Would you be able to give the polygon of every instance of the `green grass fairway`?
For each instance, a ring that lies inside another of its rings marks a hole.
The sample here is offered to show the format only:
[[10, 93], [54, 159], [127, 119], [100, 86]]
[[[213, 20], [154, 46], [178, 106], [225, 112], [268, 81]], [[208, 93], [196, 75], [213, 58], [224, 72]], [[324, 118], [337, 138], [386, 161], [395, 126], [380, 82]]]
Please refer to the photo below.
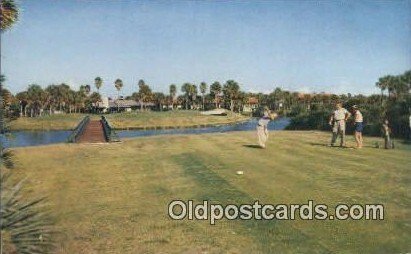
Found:
[[[206, 116], [197, 111], [175, 110], [177, 111], [155, 112], [151, 111], [110, 114], [105, 115], [113, 127], [117, 129], [134, 129], [157, 128], [193, 127], [195, 127], [233, 123], [245, 120], [248, 118], [247, 117], [237, 114], [229, 112], [227, 116]], [[11, 122], [10, 125], [10, 130], [70, 130], [75, 128], [85, 114], [61, 114], [57, 115], [45, 116], [35, 118], [23, 117]], [[93, 118], [98, 119], [99, 115], [89, 115]]]
[[10, 122], [10, 130], [31, 130], [35, 131], [40, 130], [70, 130], [74, 129], [85, 115], [83, 114], [56, 114], [50, 116], [32, 117], [34, 118], [28, 117], [21, 117], [15, 120]]
[[[397, 150], [387, 150], [372, 148], [375, 138], [365, 138], [366, 147], [361, 150], [334, 148], [323, 146], [329, 141], [330, 133], [282, 131], [271, 132], [267, 149], [252, 148], [256, 141], [256, 134], [252, 132], [239, 132], [220, 134], [161, 136], [132, 139], [113, 144], [63, 144], [39, 147], [14, 149], [17, 165], [15, 177], [27, 177], [26, 187], [27, 195], [47, 196], [59, 230], [57, 253], [283, 253], [406, 253], [411, 251], [411, 191], [411, 151], [409, 146], [398, 144]], [[305, 203], [309, 200], [327, 204], [331, 207], [339, 203], [358, 204], [381, 203], [385, 205], [385, 221], [352, 220], [302, 221], [259, 221], [221, 220], [211, 227], [207, 221], [171, 221], [167, 214], [168, 203], [175, 199], [202, 201], [206, 199], [216, 202], [242, 204], [259, 200], [264, 203]], [[244, 170], [244, 175], [236, 175], [237, 170]], [[354, 137], [349, 137], [352, 146]]]
[[196, 127], [234, 123], [248, 119], [249, 118], [235, 113], [228, 112], [227, 116], [210, 116], [202, 115], [200, 111], [175, 110], [177, 111], [153, 112], [148, 111], [144, 112], [134, 112], [118, 114], [110, 114], [106, 116], [115, 129], [152, 128], [164, 128], [187, 127]]

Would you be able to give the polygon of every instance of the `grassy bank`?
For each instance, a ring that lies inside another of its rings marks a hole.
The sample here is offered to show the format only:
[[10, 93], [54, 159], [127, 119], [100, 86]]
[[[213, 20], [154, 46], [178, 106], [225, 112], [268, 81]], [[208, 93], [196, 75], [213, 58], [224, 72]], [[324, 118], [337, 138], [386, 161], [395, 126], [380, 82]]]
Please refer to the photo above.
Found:
[[10, 130], [73, 130], [85, 115], [83, 114], [55, 114], [55, 115], [30, 118], [31, 117], [21, 117], [17, 119], [10, 122]]
[[[284, 132], [271, 132], [267, 150], [252, 148], [256, 140], [255, 133], [247, 132], [178, 136], [161, 136], [126, 140], [121, 143], [97, 145], [64, 144], [39, 147], [14, 149], [17, 165], [15, 176], [27, 176], [26, 189], [28, 195], [47, 196], [61, 233], [58, 237], [58, 253], [280, 253], [342, 253], [404, 253], [410, 250], [411, 237], [409, 223], [411, 146], [400, 145], [398, 150], [386, 150], [371, 148], [376, 139], [366, 139], [366, 147], [361, 150], [334, 148], [324, 146], [329, 140], [329, 133], [313, 132]], [[248, 203], [257, 199], [264, 203], [305, 203], [310, 199], [318, 203], [325, 203], [332, 207], [339, 203], [381, 203], [385, 205], [385, 221], [329, 221], [230, 221], [224, 220], [211, 227], [206, 221], [171, 221], [167, 215], [167, 207], [171, 200], [176, 199], [201, 201], [205, 199], [223, 203]], [[243, 176], [235, 175], [237, 170], [245, 171]]]
[[191, 111], [180, 110], [176, 111], [156, 112], [146, 111], [148, 112], [137, 112], [117, 114], [111, 114], [107, 115], [107, 118], [113, 127], [117, 129], [129, 129], [162, 128], [185, 127], [198, 127], [208, 125], [228, 124], [246, 120], [247, 117], [237, 114], [229, 112], [227, 116], [209, 116], [203, 115], [198, 111]]
[[[186, 127], [195, 127], [200, 126], [226, 124], [238, 122], [247, 119], [246, 117], [236, 114], [230, 113], [226, 116], [209, 116], [201, 115], [199, 111], [180, 111], [154, 112], [136, 112], [113, 114], [105, 115], [113, 127], [117, 129], [134, 129], [157, 128]], [[10, 130], [70, 130], [75, 128], [79, 122], [85, 115], [83, 114], [66, 114], [62, 115], [55, 115], [30, 118], [19, 118], [11, 123]], [[97, 119], [99, 115], [91, 115], [92, 117]]]

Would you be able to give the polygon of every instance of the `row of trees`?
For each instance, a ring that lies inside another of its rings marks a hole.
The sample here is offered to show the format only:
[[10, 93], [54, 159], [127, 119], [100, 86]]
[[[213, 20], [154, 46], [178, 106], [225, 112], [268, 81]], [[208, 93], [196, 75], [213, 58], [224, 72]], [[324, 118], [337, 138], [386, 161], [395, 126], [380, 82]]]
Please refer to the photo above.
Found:
[[403, 95], [409, 94], [411, 81], [411, 70], [410, 70], [398, 75], [387, 75], [383, 77], [379, 78], [378, 82], [376, 84], [377, 87], [381, 89], [381, 94], [384, 94], [385, 91], [388, 91], [388, 97], [391, 98], [397, 98], [401, 99]]
[[[14, 95], [6, 89], [1, 89], [1, 93], [4, 100], [3, 102], [6, 109], [17, 111], [26, 116], [38, 116], [47, 110], [51, 113], [57, 110], [69, 113], [90, 111], [97, 102], [101, 101], [100, 90], [103, 84], [103, 78], [97, 77], [94, 81], [97, 92], [91, 92], [91, 85], [82, 85], [78, 90], [74, 90], [65, 83], [58, 85], [50, 85], [43, 89], [42, 87], [36, 84], [29, 85], [27, 89]], [[204, 81], [199, 85], [199, 92], [196, 85], [191, 83], [184, 83], [181, 87], [182, 94], [178, 95], [178, 89], [176, 84], [170, 85], [168, 95], [158, 92], [153, 92], [149, 85], [146, 84], [144, 80], [140, 80], [137, 85], [138, 91], [125, 98], [130, 99], [140, 102], [143, 111], [144, 104], [149, 102], [154, 103], [162, 110], [162, 105], [168, 104], [174, 109], [176, 104], [183, 105], [185, 109], [205, 109], [207, 104], [211, 104], [218, 108], [222, 102], [230, 109], [234, 111], [237, 101], [245, 98], [244, 93], [240, 91], [240, 86], [233, 80], [229, 80], [223, 86], [219, 82], [215, 82], [211, 85], [209, 94], [207, 94], [208, 86]], [[123, 88], [123, 83], [121, 79], [116, 79], [114, 85], [118, 92]], [[5, 77], [1, 75], [1, 83], [5, 82]], [[116, 97], [120, 98], [119, 93]]]
[[[1, 89], [1, 94], [3, 99], [4, 107], [6, 110], [6, 115], [9, 115], [13, 113], [18, 113], [24, 116], [28, 116], [32, 117], [41, 115], [46, 110], [48, 110], [50, 114], [57, 110], [69, 113], [83, 112], [87, 109], [91, 109], [97, 102], [101, 100], [100, 94], [96, 92], [90, 93], [90, 89], [86, 86], [80, 86], [79, 90], [73, 90], [66, 84], [63, 83], [59, 85], [49, 85], [44, 89], [40, 86], [36, 84], [32, 84], [28, 86], [27, 90], [18, 93], [14, 95], [6, 89]], [[4, 75], [1, 81], [5, 80]]]
[[[395, 137], [411, 138], [410, 127], [411, 103], [411, 71], [407, 71], [399, 75], [388, 75], [378, 79], [376, 86], [381, 89], [381, 94], [367, 96], [359, 95], [353, 96], [349, 95], [345, 96], [339, 96], [338, 100], [343, 102], [346, 108], [350, 109], [352, 105], [358, 105], [364, 117], [365, 125], [364, 134], [379, 136], [381, 132], [381, 124], [384, 119], [388, 119]], [[288, 127], [290, 129], [314, 129], [329, 130], [328, 120], [330, 113], [333, 109], [333, 104], [316, 104], [308, 109], [305, 107], [295, 107], [291, 115], [293, 116], [291, 123]], [[348, 131], [353, 131], [353, 126], [349, 125]]]
[[[410, 76], [410, 70], [401, 75], [381, 77], [376, 84], [381, 89], [382, 94], [369, 96], [345, 94], [340, 95], [323, 93], [313, 94], [308, 94], [286, 91], [276, 87], [271, 94], [255, 93], [248, 93], [241, 90], [237, 81], [229, 80], [222, 84], [216, 81], [209, 85], [202, 81], [199, 86], [192, 83], [183, 83], [180, 88], [175, 84], [169, 85], [169, 93], [153, 92], [149, 85], [140, 79], [136, 87], [137, 91], [124, 98], [140, 102], [142, 111], [147, 103], [154, 103], [159, 111], [165, 105], [173, 109], [178, 105], [186, 109], [201, 109], [224, 108], [234, 111], [241, 112], [244, 106], [250, 103], [251, 98], [259, 105], [265, 105], [274, 110], [295, 115], [302, 109], [307, 110], [330, 106], [337, 100], [346, 101], [353, 99], [359, 101], [359, 104], [370, 105], [386, 103], [400, 99], [409, 92]], [[63, 111], [68, 113], [77, 112], [91, 112], [96, 104], [101, 100], [100, 91], [104, 80], [100, 77], [95, 77], [94, 82], [97, 91], [91, 92], [91, 85], [83, 85], [77, 90], [71, 89], [67, 84], [49, 85], [45, 89], [35, 84], [29, 85], [26, 91], [19, 92], [14, 96], [7, 90], [3, 89], [1, 92], [4, 99], [5, 107], [26, 116], [37, 116], [48, 110], [50, 114], [56, 110]], [[118, 92], [124, 87], [122, 79], [116, 79], [113, 83]], [[383, 93], [388, 90], [388, 96]], [[0, 80], [4, 82], [4, 75]]]
[[[255, 93], [248, 93], [240, 90], [240, 85], [235, 80], [229, 80], [222, 84], [217, 81], [213, 82], [209, 87], [206, 82], [201, 82], [199, 86], [192, 83], [185, 83], [180, 86], [180, 90], [176, 84], [169, 85], [169, 93], [153, 92], [149, 85], [143, 80], [139, 80], [137, 87], [138, 90], [130, 95], [124, 98], [140, 102], [142, 111], [146, 103], [155, 103], [157, 109], [162, 110], [164, 105], [168, 105], [168, 108], [174, 109], [178, 104], [185, 109], [199, 109], [204, 110], [216, 108], [225, 108], [232, 111], [241, 112], [244, 106], [251, 103], [250, 100], [252, 98], [254, 102], [260, 105], [266, 105], [275, 110], [280, 110], [288, 112], [296, 105], [302, 105], [309, 108], [314, 104], [328, 104], [346, 95], [341, 96], [329, 94], [303, 94], [296, 92], [284, 91], [277, 87], [271, 94]], [[74, 90], [68, 85], [63, 83], [59, 85], [50, 85], [44, 88], [35, 84], [29, 85], [27, 89], [14, 95], [5, 89], [1, 90], [4, 100], [4, 105], [8, 112], [14, 112], [21, 115], [34, 117], [41, 115], [45, 112], [51, 114], [57, 110], [69, 113], [86, 112], [91, 112], [97, 103], [101, 101], [100, 90], [103, 84], [103, 78], [97, 77], [94, 81], [97, 91], [91, 92], [91, 85], [82, 85], [78, 90]], [[123, 83], [121, 79], [117, 79], [113, 84], [119, 92], [123, 87]], [[6, 79], [2, 75], [2, 82]]]

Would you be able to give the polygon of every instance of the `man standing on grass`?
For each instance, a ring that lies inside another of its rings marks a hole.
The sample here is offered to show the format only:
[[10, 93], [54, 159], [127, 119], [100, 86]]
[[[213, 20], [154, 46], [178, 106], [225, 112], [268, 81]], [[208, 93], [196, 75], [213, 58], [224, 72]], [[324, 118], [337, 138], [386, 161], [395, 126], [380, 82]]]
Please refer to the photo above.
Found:
[[264, 149], [266, 147], [266, 143], [268, 139], [268, 124], [270, 120], [275, 120], [273, 119], [277, 116], [275, 113], [271, 113], [268, 107], [264, 107], [264, 111], [263, 115], [259, 120], [257, 126], [257, 130], [258, 142], [260, 146], [260, 147]]
[[329, 125], [332, 126], [332, 130], [333, 134], [332, 135], [331, 146], [334, 146], [338, 137], [339, 134], [341, 139], [340, 145], [341, 147], [345, 147], [345, 138], [346, 122], [349, 117], [350, 117], [350, 113], [344, 108], [342, 107], [342, 103], [338, 102], [337, 104], [336, 102], [336, 109], [332, 114], [329, 121]]
[[362, 135], [363, 127], [363, 116], [361, 112], [359, 110], [357, 105], [353, 105], [352, 108], [354, 116], [355, 126], [355, 138], [357, 146], [357, 148], [362, 148], [363, 144], [363, 139]]

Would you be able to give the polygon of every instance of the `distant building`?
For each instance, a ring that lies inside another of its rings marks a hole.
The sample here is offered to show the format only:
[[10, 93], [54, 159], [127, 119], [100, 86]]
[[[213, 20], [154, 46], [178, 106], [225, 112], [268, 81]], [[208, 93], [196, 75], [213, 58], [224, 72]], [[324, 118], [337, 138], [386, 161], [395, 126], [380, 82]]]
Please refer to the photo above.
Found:
[[254, 97], [249, 97], [247, 103], [243, 105], [243, 112], [247, 113], [251, 113], [259, 107], [259, 103], [258, 98]]
[[121, 98], [119, 99], [113, 99], [105, 97], [103, 97], [101, 102], [97, 103], [96, 107], [101, 111], [104, 113], [119, 112], [130, 112], [134, 110], [140, 110], [142, 105], [144, 109], [153, 109], [155, 106], [155, 104], [151, 102], [146, 102], [141, 103], [133, 100], [129, 100]]

